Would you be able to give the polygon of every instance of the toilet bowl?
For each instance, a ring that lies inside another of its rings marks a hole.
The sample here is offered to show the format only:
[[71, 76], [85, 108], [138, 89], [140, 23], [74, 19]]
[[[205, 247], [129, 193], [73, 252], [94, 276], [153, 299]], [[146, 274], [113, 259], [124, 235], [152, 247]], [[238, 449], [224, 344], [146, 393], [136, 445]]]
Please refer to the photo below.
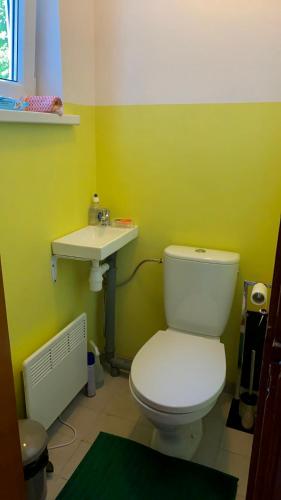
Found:
[[154, 426], [151, 447], [165, 454], [185, 459], [191, 459], [198, 447], [203, 434], [202, 419], [213, 408], [225, 384], [226, 366], [224, 345], [219, 341], [225, 327], [232, 303], [238, 270], [239, 254], [214, 250], [200, 249], [193, 247], [171, 246], [164, 251], [164, 286], [165, 308], [168, 329], [159, 331], [146, 342], [133, 359], [129, 382], [131, 394], [140, 411]]
[[202, 418], [212, 409], [224, 387], [226, 368], [224, 346], [215, 338], [209, 339], [169, 329], [165, 331], [159, 331], [143, 346], [134, 359], [130, 375], [129, 383], [132, 396], [142, 414], [153, 424], [154, 428], [151, 446], [165, 454], [185, 459], [190, 459], [196, 451], [202, 436]]

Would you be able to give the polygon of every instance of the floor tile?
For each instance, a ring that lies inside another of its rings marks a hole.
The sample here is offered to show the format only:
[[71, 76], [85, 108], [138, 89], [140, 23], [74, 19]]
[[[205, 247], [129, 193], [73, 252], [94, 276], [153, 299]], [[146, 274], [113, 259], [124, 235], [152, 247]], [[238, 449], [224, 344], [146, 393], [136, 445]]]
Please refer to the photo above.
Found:
[[62, 417], [65, 421], [75, 427], [77, 434], [77, 439], [79, 440], [83, 439], [92, 440], [94, 435], [96, 437], [96, 429], [95, 422], [98, 417], [99, 413], [96, 413], [94, 410], [78, 404], [76, 401], [75, 405], [70, 406], [63, 412]]
[[58, 494], [64, 486], [66, 484], [66, 480], [54, 474], [50, 475], [48, 475], [47, 480], [47, 495], [46, 500], [55, 500]]
[[73, 432], [69, 429], [67, 428], [57, 419], [47, 431], [48, 435], [48, 447], [50, 447], [62, 441], [63, 442], [67, 441], [72, 439], [73, 435]]
[[222, 449], [248, 457], [250, 457], [252, 448], [253, 439], [253, 435], [237, 430], [226, 427], [224, 430], [221, 446]]
[[[65, 465], [72, 457], [75, 453], [79, 445], [80, 440], [76, 440], [73, 444], [67, 446], [54, 449], [49, 449], [49, 458], [52, 463], [54, 467], [54, 471], [56, 475], [60, 475], [61, 470], [62, 470]], [[58, 442], [63, 442], [60, 438], [59, 434], [58, 437]]]
[[131, 433], [128, 437], [132, 440], [145, 445], [150, 447], [152, 436], [153, 431], [153, 427], [150, 423], [144, 424], [142, 419], [140, 417], [139, 419], [136, 423]]
[[226, 423], [231, 405], [232, 397], [230, 394], [225, 393], [221, 393], [221, 394], [218, 399], [216, 404], [210, 412], [205, 418], [206, 419], [215, 419], [220, 421], [224, 424]]
[[128, 392], [129, 390], [129, 375], [125, 373], [121, 373], [119, 377], [110, 377], [111, 382], [114, 388], [114, 391], [119, 392]]
[[[49, 438], [49, 440], [53, 438], [53, 436], [56, 436], [57, 432], [59, 432], [63, 427], [59, 419], [56, 419], [52, 425], [51, 425], [47, 431]], [[67, 434], [67, 429], [66, 432]]]
[[225, 427], [225, 423], [223, 419], [221, 418], [207, 415], [203, 420], [203, 435], [202, 440], [206, 439], [216, 441], [217, 445], [219, 446], [221, 442], [223, 435]]
[[122, 391], [111, 395], [109, 401], [105, 407], [104, 412], [108, 415], [112, 415], [125, 418], [132, 420], [137, 421], [140, 416], [139, 410], [136, 404], [133, 400], [129, 391], [129, 386], [125, 391], [125, 386]]
[[[151, 440], [153, 427], [148, 420], [141, 415], [135, 403], [131, 398], [127, 375], [114, 378], [105, 372], [105, 383], [103, 387], [97, 390], [96, 396], [88, 399], [82, 391], [67, 408], [63, 413], [63, 418], [77, 429], [77, 439], [72, 445], [54, 450], [50, 450], [50, 458], [55, 468], [55, 473], [52, 479], [48, 479], [49, 491], [47, 500], [54, 500], [56, 495], [81, 461], [100, 432], [106, 432], [128, 438], [145, 445], [149, 447]], [[214, 408], [203, 420], [204, 435], [193, 461], [213, 467], [240, 478], [239, 483], [237, 500], [245, 500], [248, 473], [252, 440], [252, 436], [225, 427], [227, 417], [231, 402], [231, 396], [223, 393]], [[60, 422], [56, 421], [48, 431], [51, 445], [62, 441], [66, 441], [72, 438], [72, 432], [63, 426]]]
[[74, 454], [61, 470], [60, 474], [64, 479], [68, 480], [74, 471], [78, 466], [84, 457], [91, 447], [91, 443], [81, 441]]
[[[96, 438], [99, 432], [105, 432], [124, 437], [128, 438], [132, 433], [136, 423], [132, 420], [110, 415], [103, 414], [98, 417], [96, 424], [96, 435], [94, 439]], [[86, 441], [94, 442], [87, 438], [86, 437]]]
[[117, 377], [113, 377], [108, 374], [106, 374], [105, 381], [109, 390], [113, 389], [115, 393], [125, 393], [123, 392], [129, 393], [129, 378], [128, 374], [122, 373]]
[[246, 495], [247, 483], [248, 479], [249, 467], [250, 462], [249, 458], [241, 455], [229, 452], [224, 450], [220, 450], [216, 462], [215, 467], [219, 470], [232, 475], [239, 479], [238, 486], [238, 492], [237, 492], [240, 496]]
[[197, 463], [211, 467], [214, 467], [219, 452], [225, 426], [225, 419], [224, 414], [220, 406], [220, 403], [218, 403], [213, 409], [203, 420], [203, 435], [199, 447], [192, 460]]
[[203, 437], [198, 449], [192, 459], [193, 462], [210, 467], [215, 467], [216, 461], [220, 450], [219, 445], [216, 440], [208, 437]]
[[94, 411], [97, 415], [103, 411], [111, 396], [112, 390], [107, 387], [103, 386], [102, 388], [98, 389], [97, 388], [96, 395], [92, 397], [88, 397], [82, 392], [78, 395], [79, 401], [79, 405], [83, 406], [89, 409]]

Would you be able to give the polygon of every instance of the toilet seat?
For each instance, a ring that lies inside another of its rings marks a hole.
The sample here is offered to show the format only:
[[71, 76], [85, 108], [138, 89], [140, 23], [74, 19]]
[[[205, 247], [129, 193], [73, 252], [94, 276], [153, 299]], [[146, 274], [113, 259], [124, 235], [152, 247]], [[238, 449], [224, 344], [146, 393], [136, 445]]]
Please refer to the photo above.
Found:
[[194, 412], [207, 405], [218, 396], [224, 387], [226, 368], [224, 345], [215, 338], [209, 338], [169, 329], [165, 331], [158, 331], [139, 351], [133, 361], [130, 376], [130, 383], [132, 390], [139, 399], [153, 409], [169, 413], [189, 413]]

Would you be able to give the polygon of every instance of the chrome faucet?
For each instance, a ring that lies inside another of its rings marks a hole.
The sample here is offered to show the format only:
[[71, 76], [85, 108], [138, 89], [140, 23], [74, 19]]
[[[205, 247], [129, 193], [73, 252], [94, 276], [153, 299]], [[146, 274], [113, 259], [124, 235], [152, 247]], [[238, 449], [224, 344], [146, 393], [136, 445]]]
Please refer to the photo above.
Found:
[[99, 211], [98, 215], [98, 219], [100, 223], [100, 225], [105, 226], [111, 225], [110, 224], [110, 210], [106, 208], [101, 208]]

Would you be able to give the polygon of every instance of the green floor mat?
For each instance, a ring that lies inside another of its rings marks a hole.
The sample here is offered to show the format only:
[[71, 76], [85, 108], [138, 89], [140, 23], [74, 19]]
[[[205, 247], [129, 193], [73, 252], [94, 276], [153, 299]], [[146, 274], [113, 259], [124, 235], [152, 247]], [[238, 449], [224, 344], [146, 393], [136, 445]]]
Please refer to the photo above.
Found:
[[100, 433], [98, 437], [57, 498], [57, 500], [163, 500], [234, 500], [236, 496], [237, 484], [238, 480], [232, 476], [204, 466], [164, 455], [147, 447], [129, 440], [106, 433]]

